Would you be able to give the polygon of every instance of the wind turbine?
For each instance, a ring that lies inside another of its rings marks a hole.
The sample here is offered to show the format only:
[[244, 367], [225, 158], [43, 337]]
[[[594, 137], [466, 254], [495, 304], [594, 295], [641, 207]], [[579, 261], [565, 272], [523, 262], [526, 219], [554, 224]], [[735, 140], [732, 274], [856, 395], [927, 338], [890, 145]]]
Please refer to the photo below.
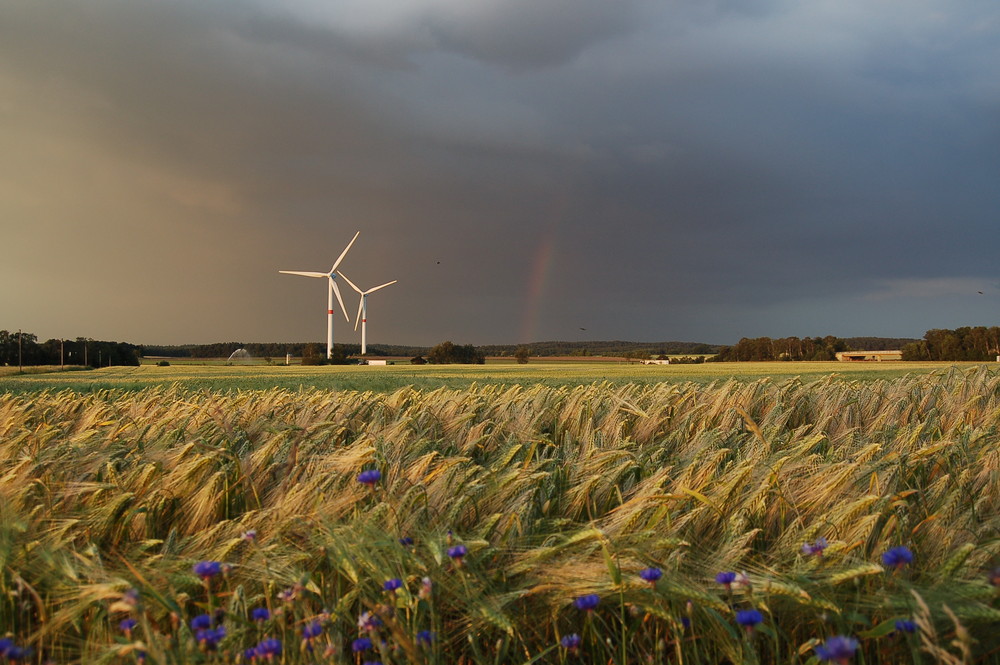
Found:
[[361, 354], [366, 355], [366, 325], [367, 299], [368, 295], [372, 293], [397, 282], [396, 280], [363, 291], [347, 278], [346, 275], [341, 275], [354, 290], [360, 294], [360, 299], [357, 318], [356, 317], [355, 331], [360, 321], [361, 325], [362, 339], [361, 344]]
[[358, 231], [333, 265], [329, 272], [293, 271], [279, 270], [279, 273], [318, 278], [326, 278], [328, 282], [327, 332], [327, 359], [331, 358], [333, 351], [333, 298], [335, 294], [348, 323], [349, 318], [338, 286], [335, 281], [338, 276], [336, 270], [359, 235]]

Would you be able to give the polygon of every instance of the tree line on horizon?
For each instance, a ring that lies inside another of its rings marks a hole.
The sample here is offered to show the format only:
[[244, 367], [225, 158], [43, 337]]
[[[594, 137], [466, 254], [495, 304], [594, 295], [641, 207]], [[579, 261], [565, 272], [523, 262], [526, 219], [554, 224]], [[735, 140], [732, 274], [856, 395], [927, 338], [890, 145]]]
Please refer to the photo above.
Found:
[[[515, 357], [519, 349], [526, 348], [532, 357], [574, 356], [580, 357], [595, 356], [623, 357], [629, 353], [646, 352], [649, 356], [664, 355], [710, 355], [716, 353], [722, 346], [693, 342], [632, 342], [615, 340], [578, 342], [570, 341], [547, 341], [522, 344], [496, 345], [473, 345], [479, 354], [488, 357]], [[278, 343], [221, 342], [208, 344], [168, 345], [140, 345], [143, 357], [225, 358], [241, 347], [252, 356], [260, 358], [267, 357], [279, 359], [288, 354], [297, 357], [304, 357], [312, 349], [319, 348], [317, 344], [312, 342]], [[407, 345], [374, 344], [368, 343], [368, 356], [425, 357], [436, 347]], [[360, 344], [336, 344], [347, 356], [360, 356]]]
[[71, 340], [50, 339], [44, 342], [39, 342], [35, 334], [15, 331], [0, 330], [0, 365], [13, 366], [64, 365], [97, 367], [113, 365], [118, 366], [138, 366], [140, 362], [140, 351], [138, 346], [122, 342], [95, 340], [81, 337]]
[[[835, 360], [837, 352], [850, 351], [866, 351], [900, 349], [920, 340], [909, 338], [895, 338], [863, 337], [841, 338], [833, 336], [800, 338], [795, 336], [783, 338], [760, 337], [756, 338], [742, 338], [736, 345], [723, 347], [714, 357], [707, 359], [714, 362], [753, 361], [826, 361]], [[940, 358], [945, 361], [952, 358]]]
[[902, 347], [903, 360], [993, 361], [1000, 357], [1000, 327], [974, 326], [976, 327], [961, 327], [953, 330], [947, 329], [933, 329], [926, 332], [922, 340], [915, 340]]
[[[1000, 327], [976, 326], [927, 330], [922, 339], [871, 337], [742, 338], [736, 345], [726, 346], [693, 342], [551, 341], [505, 345], [458, 345], [448, 341], [432, 347], [422, 346], [369, 344], [369, 356], [424, 358], [431, 363], [482, 363], [486, 357], [609, 357], [706, 356], [709, 361], [760, 361], [833, 360], [837, 351], [854, 351], [900, 349], [904, 360], [957, 361], [988, 361], [1000, 356]], [[297, 357], [322, 356], [322, 346], [314, 342], [284, 343], [222, 342], [210, 344], [168, 345], [139, 345], [123, 342], [94, 340], [81, 337], [71, 340], [50, 339], [40, 343], [33, 333], [0, 330], [0, 365], [72, 365], [79, 366], [138, 365], [143, 357], [225, 358], [241, 347], [254, 357], [281, 359], [287, 354]], [[338, 352], [345, 357], [360, 356], [360, 345], [338, 344]]]
[[773, 339], [769, 337], [743, 338], [735, 345], [724, 347], [710, 360], [716, 362], [749, 361], [824, 361], [836, 359], [836, 352], [851, 350], [845, 340], [832, 336], [809, 338], [792, 337]]

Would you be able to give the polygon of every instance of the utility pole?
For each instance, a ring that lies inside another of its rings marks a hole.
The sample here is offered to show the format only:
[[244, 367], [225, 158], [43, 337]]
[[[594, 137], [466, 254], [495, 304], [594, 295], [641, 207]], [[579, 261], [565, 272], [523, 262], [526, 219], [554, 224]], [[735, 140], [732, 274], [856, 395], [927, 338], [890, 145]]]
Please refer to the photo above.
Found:
[[60, 343], [60, 349], [61, 367], [61, 371], [64, 371], [65, 367], [64, 343], [65, 342], [61, 338]]
[[18, 335], [18, 349], [19, 369], [19, 373], [23, 373], [22, 354], [22, 348], [21, 341], [22, 333], [19, 328]]

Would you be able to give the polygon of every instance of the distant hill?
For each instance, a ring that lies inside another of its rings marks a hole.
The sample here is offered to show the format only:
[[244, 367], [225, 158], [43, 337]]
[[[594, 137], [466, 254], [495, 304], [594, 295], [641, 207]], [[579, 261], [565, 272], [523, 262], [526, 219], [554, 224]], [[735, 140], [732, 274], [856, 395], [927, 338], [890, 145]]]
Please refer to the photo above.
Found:
[[[627, 353], [641, 351], [654, 355], [700, 355], [716, 353], [721, 346], [695, 342], [653, 342], [599, 341], [579, 342], [547, 341], [526, 344], [492, 345], [476, 346], [477, 350], [487, 356], [498, 357], [513, 356], [518, 348], [526, 346], [534, 357], [577, 356], [608, 356], [621, 357]], [[145, 345], [139, 348], [145, 357], [158, 357], [223, 358], [242, 347], [253, 357], [283, 358], [287, 352], [299, 358], [310, 344], [321, 353], [326, 347], [317, 343], [281, 343], [226, 342], [198, 345]], [[371, 356], [413, 357], [427, 355], [432, 347], [382, 344], [368, 344], [368, 351]], [[356, 344], [341, 345], [348, 355], [358, 355], [361, 347]]]
[[704, 343], [672, 341], [657, 342], [603, 341], [571, 342], [562, 341], [548, 341], [516, 345], [486, 345], [477, 347], [488, 356], [513, 356], [519, 347], [528, 347], [533, 357], [576, 356], [608, 356], [621, 357], [628, 353], [642, 351], [652, 355], [703, 355], [716, 353], [721, 347]]
[[[641, 342], [616, 340], [612, 341], [549, 341], [520, 344], [486, 345], [476, 346], [476, 350], [489, 357], [513, 357], [519, 347], [528, 347], [532, 357], [591, 356], [622, 357], [629, 353], [643, 352], [651, 356], [662, 355], [709, 355], [718, 353], [725, 345], [681, 341]], [[238, 348], [244, 348], [252, 357], [280, 359], [289, 353], [300, 358], [307, 346], [312, 345], [315, 353], [323, 354], [325, 344], [300, 342], [289, 343], [222, 342], [202, 345], [146, 345], [138, 347], [144, 357], [158, 357], [226, 358]], [[904, 338], [854, 337], [841, 339], [850, 350], [876, 350], [901, 349], [904, 345], [921, 340]], [[368, 344], [369, 356], [407, 357], [426, 356], [432, 347], [383, 344]], [[347, 355], [360, 355], [360, 345], [344, 343], [343, 348]]]
[[[303, 356], [306, 349], [311, 346], [314, 353], [322, 355], [325, 351], [325, 343], [312, 342], [263, 343], [257, 342], [221, 342], [209, 344], [162, 345], [144, 345], [140, 347], [142, 355], [146, 357], [211, 358], [225, 358], [238, 349], [245, 349], [252, 357], [282, 359], [288, 354], [298, 357]], [[426, 354], [430, 347], [391, 345], [368, 344], [369, 355], [409, 357]], [[342, 347], [347, 355], [360, 355], [360, 344], [337, 344], [336, 347]]]

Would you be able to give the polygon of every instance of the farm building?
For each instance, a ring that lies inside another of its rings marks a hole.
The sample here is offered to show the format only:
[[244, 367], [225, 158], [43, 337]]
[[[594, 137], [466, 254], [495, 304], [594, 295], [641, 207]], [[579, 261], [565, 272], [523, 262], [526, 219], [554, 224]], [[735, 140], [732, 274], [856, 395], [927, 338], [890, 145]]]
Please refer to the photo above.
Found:
[[902, 350], [879, 350], [877, 351], [854, 351], [840, 352], [836, 353], [836, 360], [841, 361], [851, 362], [854, 361], [897, 361], [902, 360]]

